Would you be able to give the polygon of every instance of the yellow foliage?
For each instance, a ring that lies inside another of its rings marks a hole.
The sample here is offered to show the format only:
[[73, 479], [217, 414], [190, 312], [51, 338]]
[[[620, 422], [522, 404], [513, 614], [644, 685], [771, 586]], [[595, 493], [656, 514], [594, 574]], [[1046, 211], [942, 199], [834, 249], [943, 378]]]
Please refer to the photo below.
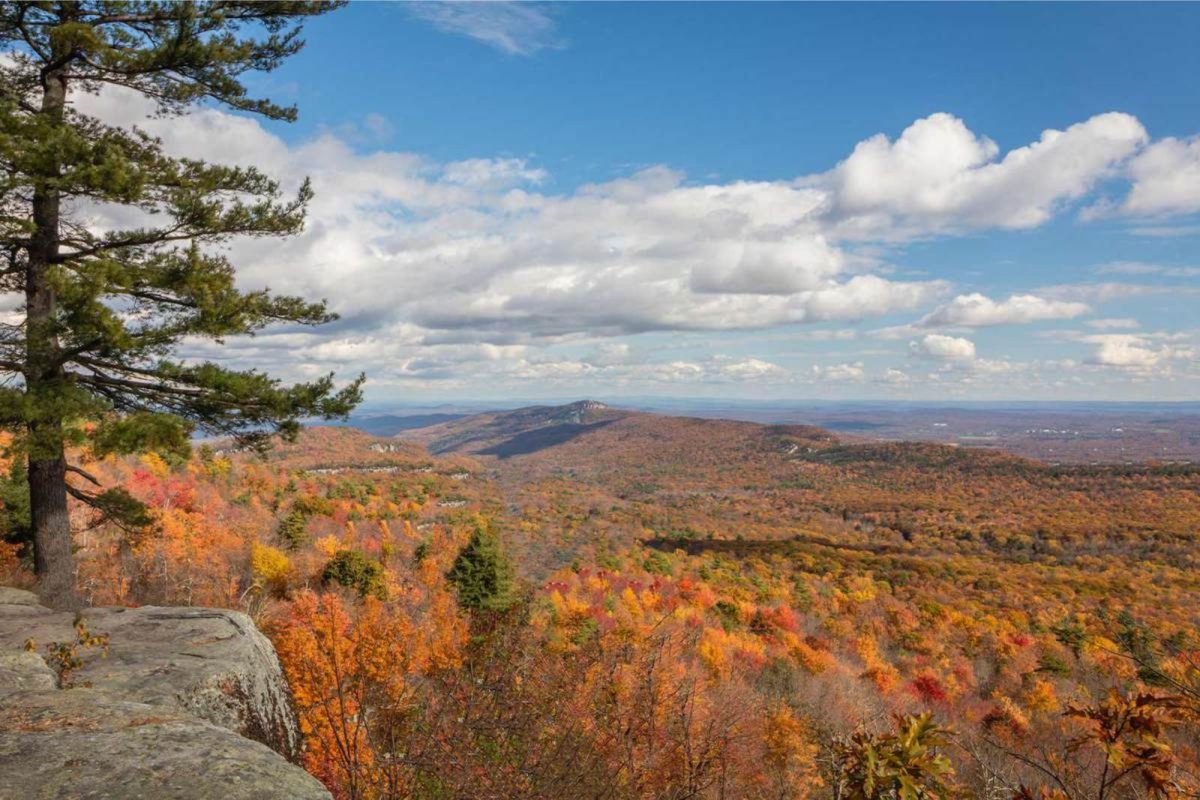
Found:
[[878, 645], [876, 639], [872, 636], [868, 634], [863, 634], [856, 638], [854, 645], [856, 653], [864, 663], [869, 665], [875, 662], [878, 655]]
[[20, 562], [17, 554], [20, 548], [17, 544], [4, 541], [0, 538], [0, 576], [7, 576], [17, 571], [20, 565]]
[[254, 542], [251, 548], [251, 569], [255, 576], [260, 579], [277, 594], [282, 593], [286, 588], [291, 566], [289, 559], [283, 552], [273, 547]]
[[885, 694], [893, 690], [900, 682], [901, 676], [898, 670], [889, 663], [881, 660], [875, 662], [862, 673], [861, 677], [870, 680], [879, 692]]
[[714, 678], [719, 678], [726, 668], [728, 663], [728, 658], [723, 645], [724, 633], [715, 628], [706, 628], [698, 646], [698, 653], [702, 661]]
[[1023, 732], [1028, 729], [1029, 723], [1028, 717], [1011, 698], [997, 693], [992, 696], [997, 706], [992, 718], [1002, 721], [1018, 732]]
[[1028, 691], [1025, 698], [1025, 705], [1032, 711], [1050, 714], [1059, 712], [1061, 708], [1054, 686], [1050, 682], [1038, 679]]
[[815, 649], [797, 637], [789, 646], [790, 653], [805, 670], [812, 674], [819, 674], [832, 666], [835, 660], [829, 652]]
[[816, 774], [816, 759], [819, 748], [812, 740], [807, 726], [786, 705], [780, 704], [768, 713], [765, 720], [763, 736], [766, 753], [765, 764], [779, 791], [778, 795], [796, 799], [807, 797], [812, 789], [821, 786], [821, 779]]
[[554, 608], [557, 620], [563, 624], [571, 624], [581, 621], [589, 616], [589, 605], [573, 595], [563, 596], [559, 591], [552, 591], [550, 598], [551, 603]]
[[867, 602], [875, 599], [877, 595], [877, 586], [874, 580], [869, 576], [859, 576], [848, 582], [847, 591], [847, 596], [852, 602], [859, 603]]
[[315, 549], [327, 558], [331, 558], [338, 552], [344, 548], [339, 539], [333, 535], [327, 535], [317, 539], [314, 543]]
[[764, 661], [766, 654], [766, 647], [762, 639], [756, 636], [740, 636], [737, 641], [738, 648], [740, 653], [749, 657], [753, 660]]
[[201, 465], [202, 472], [210, 477], [219, 478], [226, 476], [232, 471], [232, 462], [229, 458], [222, 456], [216, 456]]
[[147, 471], [156, 477], [161, 479], [167, 476], [169, 472], [169, 467], [165, 461], [157, 453], [149, 452], [144, 454], [140, 457], [140, 461]]
[[621, 601], [635, 619], [642, 616], [643, 612], [642, 606], [632, 588], [626, 587], [621, 595]]

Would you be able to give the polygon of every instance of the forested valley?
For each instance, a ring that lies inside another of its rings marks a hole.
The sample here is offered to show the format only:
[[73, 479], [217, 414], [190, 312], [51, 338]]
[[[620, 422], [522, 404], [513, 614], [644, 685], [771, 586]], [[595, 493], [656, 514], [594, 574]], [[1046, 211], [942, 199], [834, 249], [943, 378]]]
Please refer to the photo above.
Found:
[[[1195, 791], [1198, 688], [1195, 522], [1200, 518], [1200, 470], [1181, 466], [1050, 467], [1010, 456], [931, 445], [842, 441], [818, 430], [664, 417], [600, 408], [576, 421], [545, 413], [505, 433], [512, 416], [485, 419], [495, 437], [558, 430], [548, 445], [512, 456], [431, 454], [420, 444], [337, 428], [311, 428], [263, 456], [208, 442], [187, 459], [109, 456], [83, 462], [99, 480], [127, 488], [150, 512], [145, 527], [101, 523], [82, 503], [74, 512], [79, 544], [77, 582], [87, 604], [207, 605], [244, 609], [270, 634], [292, 687], [306, 739], [305, 765], [340, 797], [631, 797], [1184, 797]], [[20, 540], [27, 527], [19, 502], [7, 506], [6, 583], [26, 581]], [[19, 497], [20, 465], [11, 468], [6, 498]]]

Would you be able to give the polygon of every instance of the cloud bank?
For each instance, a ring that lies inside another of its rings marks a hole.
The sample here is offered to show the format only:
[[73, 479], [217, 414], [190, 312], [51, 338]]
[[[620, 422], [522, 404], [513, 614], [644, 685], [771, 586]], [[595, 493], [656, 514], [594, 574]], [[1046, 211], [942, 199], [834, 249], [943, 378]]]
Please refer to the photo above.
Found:
[[[329, 132], [291, 145], [251, 119], [207, 108], [171, 121], [148, 118], [145, 102], [120, 91], [80, 100], [81, 107], [110, 121], [143, 125], [175, 154], [257, 166], [292, 187], [310, 175], [317, 193], [304, 234], [286, 241], [236, 241], [231, 246], [243, 285], [327, 298], [343, 320], [321, 331], [281, 329], [222, 348], [220, 358], [278, 368], [288, 375], [363, 368], [384, 383], [427, 385], [441, 381], [603, 379], [614, 381], [860, 381], [869, 376], [860, 360], [790, 372], [768, 354], [647, 361], [649, 351], [616, 340], [644, 334], [784, 330], [815, 323], [849, 324], [894, 314], [924, 314], [886, 338], [911, 338], [910, 355], [950, 363], [999, 364], [976, 358], [974, 341], [940, 332], [1076, 319], [1107, 298], [1100, 289], [1016, 294], [997, 300], [978, 293], [952, 294], [945, 280], [896, 277], [871, 249], [978, 231], [1035, 227], [1081, 203], [1103, 182], [1123, 178], [1130, 188], [1113, 213], [1160, 214], [1191, 208], [1191, 187], [1168, 180], [1164, 159], [1189, 170], [1195, 144], [1166, 139], [1152, 144], [1139, 120], [1121, 112], [1098, 115], [1007, 152], [948, 113], [917, 120], [893, 140], [881, 134], [861, 142], [827, 172], [776, 181], [696, 182], [664, 165], [554, 194], [545, 168], [521, 158], [475, 158], [442, 164], [409, 152], [357, 147], [345, 136]], [[536, 15], [538, 10], [523, 6], [414, 11], [466, 30], [483, 16]], [[1138, 360], [1136, 340], [1094, 339], [1096, 365]], [[477, 25], [471, 34], [517, 54], [526, 47]], [[102, 228], [123, 222], [112, 210], [95, 209], [93, 224]], [[848, 339], [839, 331], [818, 331], [810, 340]], [[879, 380], [900, 385], [899, 370], [889, 369]], [[198, 356], [219, 352], [198, 344]]]

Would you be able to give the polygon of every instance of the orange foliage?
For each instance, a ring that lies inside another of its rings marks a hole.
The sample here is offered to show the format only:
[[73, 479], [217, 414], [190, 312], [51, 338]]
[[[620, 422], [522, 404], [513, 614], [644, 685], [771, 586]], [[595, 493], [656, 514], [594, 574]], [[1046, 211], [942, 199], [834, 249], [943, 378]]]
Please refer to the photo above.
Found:
[[[819, 746], [880, 720], [930, 710], [954, 725], [963, 753], [954, 770], [973, 791], [1008, 781], [1041, 786], [1025, 758], [1052, 752], [1060, 770], [1085, 781], [1092, 766], [1084, 749], [1057, 753], [1087, 726], [1064, 709], [1097, 708], [1105, 689], [1190, 684], [1200, 608], [1195, 532], [1200, 516], [1196, 473], [1180, 468], [1052, 468], [993, 453], [959, 453], [924, 445], [844, 445], [808, 430], [674, 420], [648, 433], [645, 420], [602, 428], [605, 446], [584, 453], [579, 442], [500, 463], [498, 482], [475, 462], [349, 431], [315, 430], [264, 458], [229, 452], [175, 467], [151, 458], [94, 464], [106, 482], [122, 484], [151, 507], [155, 525], [140, 534], [108, 527], [80, 532], [80, 581], [91, 602], [204, 604], [243, 608], [267, 625], [289, 679], [307, 742], [306, 765], [341, 798], [462, 797], [789, 798], [823, 794], [836, 778]], [[444, 580], [476, 513], [489, 518], [521, 562], [523, 600], [504, 618], [467, 620]], [[388, 600], [352, 597], [321, 581], [328, 560], [345, 550], [378, 567]], [[1151, 778], [1197, 766], [1193, 724], [1181, 713], [1161, 730], [1174, 762], [1156, 753]], [[1134, 639], [1122, 610], [1142, 628], [1158, 677], [1131, 656]], [[290, 517], [302, 536], [286, 537]]]

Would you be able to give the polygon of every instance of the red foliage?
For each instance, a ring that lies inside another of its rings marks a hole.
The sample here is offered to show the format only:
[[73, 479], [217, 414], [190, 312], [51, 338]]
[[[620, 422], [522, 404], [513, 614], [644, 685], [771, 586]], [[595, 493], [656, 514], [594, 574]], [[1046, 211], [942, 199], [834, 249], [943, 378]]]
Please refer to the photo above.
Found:
[[916, 696], [926, 703], [945, 703], [950, 699], [940, 679], [929, 673], [924, 673], [915, 677], [910, 683], [910, 688]]

